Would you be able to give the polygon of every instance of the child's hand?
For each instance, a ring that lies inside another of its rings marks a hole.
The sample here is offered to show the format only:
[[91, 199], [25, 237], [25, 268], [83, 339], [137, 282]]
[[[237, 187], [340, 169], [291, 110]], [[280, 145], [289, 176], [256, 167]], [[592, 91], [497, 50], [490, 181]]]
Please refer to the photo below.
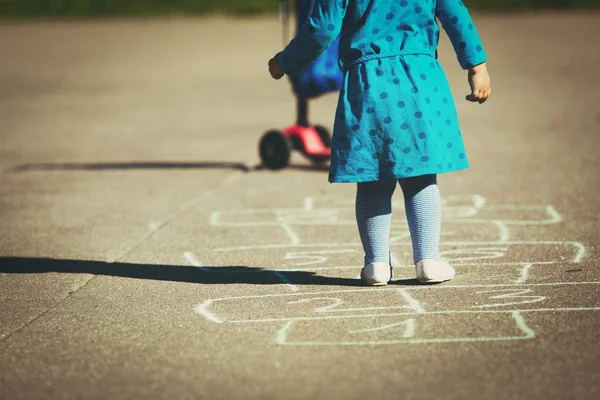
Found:
[[284, 74], [279, 65], [278, 61], [278, 57], [279, 53], [277, 55], [270, 60], [268, 64], [269, 66], [269, 71], [272, 77], [273, 78], [278, 80], [282, 78]]
[[468, 78], [472, 93], [466, 96], [467, 101], [478, 102], [481, 104], [485, 102], [489, 97], [491, 93], [491, 85], [486, 63], [484, 63], [469, 69]]

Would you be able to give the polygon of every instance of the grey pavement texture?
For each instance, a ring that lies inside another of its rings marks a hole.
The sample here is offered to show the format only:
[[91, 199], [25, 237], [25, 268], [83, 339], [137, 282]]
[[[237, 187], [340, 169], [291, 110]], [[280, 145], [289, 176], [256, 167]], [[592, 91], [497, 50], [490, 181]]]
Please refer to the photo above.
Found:
[[[396, 278], [387, 288], [365, 288], [357, 280], [362, 257], [353, 215], [354, 185], [329, 185], [326, 171], [294, 153], [291, 167], [274, 173], [258, 168], [257, 144], [263, 132], [293, 123], [296, 104], [288, 82], [270, 80], [265, 64], [282, 45], [277, 19], [176, 18], [139, 21], [0, 23], [0, 399], [600, 399], [599, 142], [600, 132], [599, 13], [550, 13], [536, 15], [474, 16], [490, 55], [493, 96], [483, 107], [463, 101], [469, 87], [446, 38], [442, 37], [441, 58], [457, 100], [471, 169], [439, 177], [444, 202], [443, 253], [457, 268], [456, 280], [435, 286], [415, 286], [409, 239], [399, 192], [395, 195], [392, 240]], [[330, 94], [311, 102], [311, 120], [331, 128], [337, 94]]]

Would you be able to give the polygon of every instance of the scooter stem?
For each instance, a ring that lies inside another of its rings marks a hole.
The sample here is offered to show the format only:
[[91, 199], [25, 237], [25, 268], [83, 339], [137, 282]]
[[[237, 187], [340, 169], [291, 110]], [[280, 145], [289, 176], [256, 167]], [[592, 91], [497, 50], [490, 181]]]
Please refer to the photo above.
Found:
[[287, 46], [289, 43], [289, 9], [287, 0], [280, 0], [279, 3], [280, 19], [283, 25], [283, 47]]

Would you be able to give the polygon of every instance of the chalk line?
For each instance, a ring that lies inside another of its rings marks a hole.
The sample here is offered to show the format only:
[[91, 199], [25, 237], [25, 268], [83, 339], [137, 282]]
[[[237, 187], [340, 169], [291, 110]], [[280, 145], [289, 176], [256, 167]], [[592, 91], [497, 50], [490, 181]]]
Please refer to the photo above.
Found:
[[225, 321], [228, 323], [266, 323], [292, 321], [308, 321], [344, 319], [374, 318], [389, 317], [414, 316], [420, 316], [424, 317], [434, 315], [450, 315], [473, 314], [501, 314], [518, 312], [519, 313], [557, 312], [577, 312], [600, 311], [600, 307], [578, 307], [572, 308], [567, 307], [563, 308], [550, 308], [530, 309], [496, 310], [457, 310], [435, 311], [429, 311], [425, 314], [421, 314], [414, 312], [403, 312], [357, 315], [336, 315], [316, 317], [294, 317], [272, 318], [259, 319], [237, 320], [233, 320]]
[[514, 282], [517, 283], [525, 283], [528, 279], [530, 270], [533, 266], [535, 264], [531, 263], [527, 263], [523, 265], [519, 279]]
[[[543, 209], [549, 215], [549, 219], [544, 220], [540, 221], [524, 220], [501, 220], [510, 225], [528, 225], [532, 226], [541, 225], [548, 225], [560, 223], [564, 220], [561, 214], [551, 205], [547, 206], [507, 205], [491, 205], [486, 207], [486, 209], [491, 210], [538, 210]], [[481, 219], [479, 220], [469, 220], [472, 222], [476, 221], [481, 222], [485, 222], [485, 219]]]
[[184, 252], [184, 258], [193, 266], [205, 272], [213, 272], [207, 268], [203, 267], [199, 261], [197, 259], [193, 253], [189, 252]]
[[497, 226], [500, 232], [500, 238], [497, 242], [508, 242], [510, 239], [510, 233], [507, 224], [503, 221], [497, 220], [493, 220], [492, 223], [496, 226]]
[[374, 328], [368, 328], [359, 330], [355, 330], [349, 331], [350, 334], [354, 334], [375, 332], [393, 328], [402, 325], [406, 325], [405, 331], [403, 335], [404, 338], [409, 338], [414, 336], [415, 332], [415, 320], [411, 318], [407, 320]]
[[314, 198], [310, 196], [309, 196], [304, 199], [304, 211], [312, 211], [314, 206]]
[[476, 194], [472, 196], [474, 206], [478, 209], [482, 208], [487, 202], [486, 198], [484, 196], [477, 194]]
[[575, 258], [573, 262], [574, 263], [580, 263], [584, 256], [586, 251], [585, 247], [582, 243], [578, 242], [573, 242], [572, 244], [576, 247], [578, 248], [579, 252], [578, 254]]
[[298, 287], [292, 284], [290, 280], [286, 278], [283, 274], [278, 271], [270, 271], [279, 278], [290, 290], [294, 291], [298, 291]]
[[399, 289], [398, 291], [407, 302], [410, 309], [414, 310], [417, 313], [422, 314], [426, 313], [426, 312], [421, 303], [409, 294], [407, 290], [405, 289]]
[[294, 246], [300, 244], [300, 240], [299, 238], [288, 224], [284, 223], [281, 223], [280, 226], [284, 229], [290, 240], [290, 245]]
[[[205, 272], [212, 273], [221, 273], [220, 271], [214, 271], [202, 266], [193, 253], [189, 252], [184, 252], [184, 257], [190, 264], [199, 269]], [[293, 285], [290, 280], [286, 278], [283, 274], [278, 271], [268, 270], [259, 270], [251, 273], [273, 273], [280, 280], [289, 288], [293, 291], [298, 291], [297, 286]], [[231, 274], [235, 274], [235, 272], [226, 272]]]
[[[414, 309], [412, 305], [405, 305], [403, 306], [387, 306], [375, 307], [359, 308], [355, 308], [333, 309], [323, 310], [323, 308], [319, 309], [315, 309], [315, 312], [341, 313], [346, 312], [350, 312], [373, 311], [380, 310], [403, 309]], [[321, 300], [319, 299], [304, 299], [296, 302], [290, 302], [293, 303], [309, 302], [313, 300]], [[426, 312], [418, 310], [417, 313], [422, 314]], [[336, 307], [339, 304], [335, 304]], [[333, 308], [332, 306], [328, 308]], [[310, 292], [305, 293], [309, 294]], [[343, 302], [338, 303], [342, 304]]]
[[219, 185], [215, 188], [207, 191], [200, 195], [195, 197], [184, 203], [175, 210], [159, 221], [153, 221], [151, 228], [142, 238], [131, 245], [120, 255], [116, 257], [108, 259], [106, 263], [113, 263], [122, 260], [140, 246], [140, 245], [153, 236], [161, 229], [165, 227], [182, 213], [190, 209], [194, 206], [201, 200], [213, 194], [219, 190], [226, 188], [232, 184], [242, 176], [242, 171], [233, 173]]
[[516, 323], [518, 328], [526, 334], [526, 338], [534, 338], [536, 335], [535, 331], [534, 331], [530, 328], [528, 326], [525, 320], [519, 311], [514, 311], [513, 310], [512, 315]]
[[[445, 284], [439, 286], [427, 285], [413, 286], [410, 290], [417, 290], [434, 291], [448, 289], [462, 289], [485, 288], [520, 287], [570, 286], [585, 285], [600, 285], [600, 281], [592, 281], [588, 282], [560, 282], [532, 283], [518, 284], [514, 283], [498, 284], [453, 285]], [[386, 287], [375, 288], [367, 287], [360, 289], [353, 289], [303, 293], [287, 294], [269, 294], [259, 295], [239, 296], [211, 299], [214, 301], [222, 301], [265, 298], [278, 297], [303, 296], [308, 296], [323, 295], [337, 293], [379, 292], [396, 291], [399, 289], [388, 286]], [[263, 271], [269, 272], [267, 269]]]
[[278, 331], [278, 332], [275, 339], [275, 343], [279, 345], [285, 345], [287, 340], [288, 333], [291, 327], [294, 323], [295, 322], [291, 321], [287, 323]]
[[501, 289], [499, 290], [488, 290], [484, 291], [476, 292], [476, 294], [486, 294], [502, 292], [508, 292], [510, 293], [494, 296], [490, 296], [489, 299], [529, 299], [522, 301], [518, 302], [504, 303], [488, 304], [478, 305], [472, 306], [472, 308], [481, 308], [502, 307], [510, 305], [514, 305], [527, 304], [534, 303], [546, 300], [548, 298], [545, 296], [540, 296], [524, 295], [533, 291], [530, 289]]
[[549, 223], [558, 223], [563, 221], [563, 218], [561, 214], [559, 214], [557, 210], [552, 206], [547, 206], [546, 210], [551, 217], [551, 219]]
[[[480, 262], [452, 262], [453, 267], [499, 267], [518, 266], [522, 266], [523, 262], [504, 262], [492, 263]], [[362, 265], [349, 266], [315, 267], [308, 266], [301, 268], [289, 268], [281, 269], [285, 272], [310, 271], [338, 270], [363, 269]], [[392, 255], [392, 261], [394, 269], [400, 268], [405, 269], [415, 269], [414, 264], [411, 263], [403, 264], [396, 259], [395, 261]], [[548, 262], [533, 262], [532, 265], [552, 265], [557, 263], [553, 261]], [[510, 274], [497, 275], [500, 276], [506, 276]], [[461, 274], [462, 278], [467, 275]], [[495, 276], [489, 276], [490, 278]]]
[[[227, 251], [238, 251], [271, 249], [292, 248], [328, 247], [345, 247], [362, 246], [361, 242], [351, 242], [347, 243], [303, 243], [291, 245], [287, 244], [263, 245], [252, 245], [227, 247], [214, 249], [214, 251], [220, 252]], [[572, 246], [577, 249], [577, 253], [574, 257], [572, 262], [577, 264], [581, 262], [585, 253], [585, 247], [581, 242], [567, 241], [510, 241], [501, 243], [505, 245], [557, 245]], [[468, 242], [461, 241], [457, 242], [444, 242], [443, 246], [476, 246], [497, 245], [498, 241], [482, 242]], [[396, 243], [395, 246], [412, 246], [412, 243]]]
[[[515, 310], [511, 315], [517, 327], [524, 335], [522, 336], [481, 337], [466, 337], [444, 338], [420, 339], [413, 338], [414, 334], [414, 329], [416, 325], [414, 319], [391, 325], [386, 327], [401, 325], [399, 324], [408, 323], [407, 329], [403, 335], [404, 339], [392, 340], [351, 341], [313, 342], [309, 341], [305, 342], [288, 342], [287, 340], [290, 329], [295, 323], [293, 320], [285, 324], [278, 332], [275, 340], [275, 344], [293, 346], [360, 346], [406, 344], [456, 343], [465, 342], [487, 342], [504, 341], [529, 340], [536, 337], [536, 333], [527, 324], [521, 313]], [[377, 331], [387, 327], [376, 328]], [[348, 333], [356, 333], [352, 331]]]
[[214, 315], [214, 314], [209, 311], [208, 312], [208, 308], [214, 301], [212, 300], [207, 300], [200, 304], [195, 307], [195, 312], [201, 315], [207, 319], [209, 321], [217, 323], [222, 323], [225, 322]]

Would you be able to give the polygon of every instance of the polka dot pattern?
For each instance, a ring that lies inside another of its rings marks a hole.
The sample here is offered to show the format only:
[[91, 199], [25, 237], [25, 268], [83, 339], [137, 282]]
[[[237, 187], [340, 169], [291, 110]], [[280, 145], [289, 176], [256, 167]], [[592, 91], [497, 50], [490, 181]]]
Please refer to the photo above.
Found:
[[[441, 31], [437, 18], [452, 41], [461, 65], [485, 58], [483, 46], [467, 9], [461, 0], [399, 0], [387, 2], [355, 0], [356, 12], [345, 20], [344, 31], [352, 32], [352, 42], [342, 47], [341, 60], [345, 67], [349, 61], [361, 60], [347, 67], [348, 74], [341, 92], [334, 129], [330, 175], [330, 182], [356, 182], [399, 178], [452, 171], [467, 168], [469, 164], [463, 142], [457, 114], [451, 91], [442, 68], [433, 55], [437, 47], [437, 38], [429, 50], [418, 54], [406, 53], [406, 49], [421, 48]], [[316, 21], [307, 29], [312, 39], [297, 43], [298, 53], [324, 47], [320, 32], [338, 32], [341, 26], [336, 21], [326, 21], [316, 30], [312, 25], [319, 26]], [[299, 56], [294, 55], [283, 62], [292, 64]], [[318, 2], [330, 7], [341, 2]], [[351, 49], [344, 54], [344, 47]]]

